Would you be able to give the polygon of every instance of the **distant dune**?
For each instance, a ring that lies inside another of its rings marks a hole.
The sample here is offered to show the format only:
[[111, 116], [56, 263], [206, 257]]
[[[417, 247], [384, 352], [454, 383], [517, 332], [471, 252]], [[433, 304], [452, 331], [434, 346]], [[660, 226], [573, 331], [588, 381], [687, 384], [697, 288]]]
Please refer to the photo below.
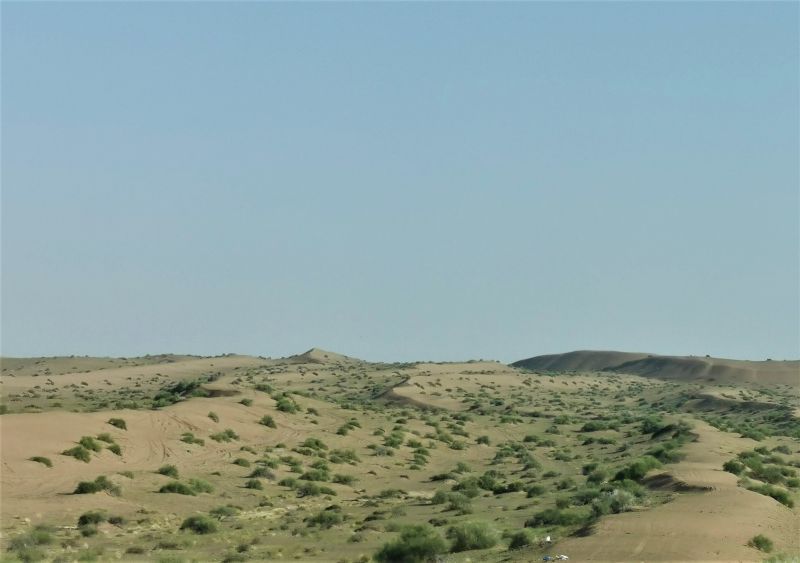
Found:
[[361, 360], [336, 353], [317, 348], [313, 348], [303, 353], [286, 358], [293, 363], [298, 363], [302, 364], [306, 363], [317, 364], [342, 363], [359, 363], [363, 361]]
[[685, 381], [711, 381], [719, 383], [758, 383], [774, 385], [800, 385], [800, 361], [749, 361], [704, 357], [682, 356], [662, 356], [653, 354], [606, 351], [576, 351], [562, 354], [538, 356], [514, 362], [511, 366], [535, 370], [562, 371], [609, 371], [665, 379], [675, 379]]

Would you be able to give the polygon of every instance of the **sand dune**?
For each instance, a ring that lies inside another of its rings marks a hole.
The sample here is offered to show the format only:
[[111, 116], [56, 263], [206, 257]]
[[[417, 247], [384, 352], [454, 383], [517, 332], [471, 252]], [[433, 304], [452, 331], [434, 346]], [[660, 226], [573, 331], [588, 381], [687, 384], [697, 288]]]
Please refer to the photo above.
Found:
[[795, 386], [800, 384], [800, 361], [747, 361], [705, 357], [658, 356], [660, 355], [602, 351], [578, 351], [562, 354], [538, 356], [515, 362], [511, 366], [535, 370], [566, 371], [610, 371], [652, 377], [685, 381], [699, 381], [721, 383], [748, 383], [770, 385], [788, 385]]
[[720, 469], [722, 464], [736, 453], [757, 446], [756, 442], [735, 437], [698, 422], [694, 427], [700, 439], [686, 447], [687, 459], [669, 469], [661, 480], [681, 484], [673, 501], [647, 511], [626, 513], [607, 517], [599, 521], [589, 536], [569, 538], [558, 543], [558, 551], [570, 554], [571, 560], [599, 562], [628, 561], [758, 561], [762, 558], [746, 545], [749, 538], [758, 533], [781, 539], [776, 550], [796, 551], [800, 543], [800, 521], [792, 510], [772, 499], [737, 486], [737, 477]]

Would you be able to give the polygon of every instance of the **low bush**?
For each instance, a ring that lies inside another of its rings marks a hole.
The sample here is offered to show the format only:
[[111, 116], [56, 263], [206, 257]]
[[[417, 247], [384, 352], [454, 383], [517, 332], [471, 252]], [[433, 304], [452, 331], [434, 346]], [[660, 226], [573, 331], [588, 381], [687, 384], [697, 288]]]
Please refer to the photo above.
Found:
[[435, 560], [438, 556], [447, 552], [447, 546], [443, 538], [438, 534], [434, 528], [426, 524], [409, 526], [402, 530], [399, 538], [386, 544], [374, 555], [374, 559], [380, 563], [424, 563]]
[[580, 524], [588, 519], [589, 515], [572, 510], [561, 510], [554, 508], [549, 508], [536, 514], [525, 522], [525, 527], [538, 527], [551, 525], [558, 526], [567, 526]]
[[277, 410], [290, 414], [293, 414], [299, 411], [300, 409], [299, 405], [290, 397], [285, 394], [276, 398], [276, 406]]
[[177, 479], [179, 478], [179, 473], [177, 467], [173, 465], [169, 464], [161, 467], [157, 470], [157, 473], [163, 475]]
[[196, 534], [209, 534], [217, 531], [217, 525], [212, 519], [206, 516], [197, 515], [188, 517], [184, 520], [179, 530], [188, 530]]
[[496, 545], [498, 538], [497, 532], [484, 522], [466, 522], [450, 527], [447, 532], [447, 538], [452, 541], [450, 549], [451, 552], [458, 552], [477, 549], [487, 549]]
[[206, 481], [201, 479], [193, 478], [188, 481], [189, 486], [197, 493], [212, 493], [214, 489], [212, 485]]
[[182, 483], [178, 481], [173, 481], [162, 486], [158, 491], [160, 493], [172, 493], [186, 495], [191, 496], [195, 496], [196, 492], [192, 488], [186, 484]]
[[263, 485], [260, 480], [256, 479], [249, 479], [245, 484], [245, 488], [257, 490], [263, 490]]
[[655, 458], [647, 455], [634, 461], [624, 468], [618, 471], [613, 480], [618, 481], [629, 479], [635, 481], [639, 481], [651, 470], [660, 467], [661, 463]]
[[259, 421], [259, 424], [275, 429], [276, 428], [276, 424], [272, 416], [268, 415], [264, 415]]
[[307, 525], [310, 527], [318, 527], [321, 529], [328, 529], [336, 525], [341, 524], [344, 520], [343, 516], [340, 511], [326, 509], [306, 519]]
[[78, 526], [83, 526], [89, 524], [96, 524], [104, 522], [107, 520], [107, 516], [104, 512], [100, 511], [89, 511], [81, 515], [78, 520]]
[[222, 432], [214, 434], [210, 436], [211, 439], [220, 442], [230, 442], [234, 440], [238, 440], [239, 438], [238, 434], [232, 429], [228, 428]]
[[99, 476], [93, 481], [83, 481], [79, 483], [73, 493], [74, 494], [93, 494], [98, 492], [105, 491], [114, 496], [118, 496], [122, 493], [120, 487], [111, 482], [106, 476]]
[[102, 446], [92, 437], [88, 436], [84, 436], [79, 440], [78, 444], [88, 450], [95, 451], [93, 452], [98, 452], [102, 451]]
[[307, 471], [300, 476], [300, 479], [310, 481], [320, 481], [324, 482], [330, 480], [330, 475], [327, 471], [316, 469], [311, 470]]
[[37, 462], [42, 464], [49, 468], [53, 467], [52, 461], [48, 458], [40, 456], [36, 456], [29, 458], [30, 461]]
[[61, 455], [71, 456], [88, 464], [91, 460], [91, 452], [84, 447], [79, 445], [67, 450], [63, 451]]
[[332, 479], [333, 482], [338, 484], [347, 485], [349, 486], [354, 484], [357, 480], [355, 476], [349, 475], [339, 474], [335, 474]]
[[761, 534], [759, 534], [750, 539], [747, 545], [751, 547], [755, 548], [763, 552], [768, 553], [772, 551], [774, 546], [772, 540], [765, 536]]
[[215, 508], [210, 511], [210, 515], [220, 520], [237, 515], [240, 511], [239, 508], [229, 505], [221, 506]]
[[107, 421], [107, 423], [113, 426], [123, 430], [127, 430], [127, 425], [125, 420], [121, 418], [112, 418]]
[[540, 496], [545, 493], [545, 487], [541, 485], [532, 485], [526, 489], [527, 497], [532, 498], [538, 496]]
[[510, 537], [509, 550], [521, 549], [522, 548], [532, 546], [536, 544], [537, 539], [532, 531], [523, 529], [513, 533]]
[[251, 472], [249, 476], [251, 478], [260, 478], [275, 479], [275, 474], [266, 467], [258, 467]]
[[794, 508], [794, 502], [786, 490], [767, 484], [761, 485], [750, 485], [746, 487], [749, 490], [760, 493], [760, 494], [771, 497], [782, 504], [790, 508]]
[[45, 553], [41, 550], [36, 548], [53, 543], [52, 528], [42, 525], [37, 525], [34, 529], [29, 532], [19, 536], [14, 537], [8, 544], [8, 550], [14, 552], [16, 557], [22, 561], [27, 562], [39, 561], [45, 559]]
[[332, 449], [328, 456], [328, 460], [334, 464], [343, 464], [345, 463], [354, 465], [360, 462], [360, 458], [353, 449]]
[[186, 432], [181, 436], [180, 440], [185, 443], [191, 444], [204, 445], [204, 440], [200, 438], [195, 437], [194, 433]]

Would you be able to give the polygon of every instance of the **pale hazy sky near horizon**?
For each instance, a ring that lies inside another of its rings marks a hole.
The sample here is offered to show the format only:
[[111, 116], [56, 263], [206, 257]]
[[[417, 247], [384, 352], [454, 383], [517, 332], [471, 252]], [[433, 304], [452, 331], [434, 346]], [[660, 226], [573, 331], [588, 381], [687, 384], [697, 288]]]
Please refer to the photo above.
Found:
[[2, 354], [7, 356], [249, 353], [281, 357], [316, 346], [370, 360], [517, 359], [577, 349], [606, 349], [758, 359], [800, 357], [798, 148], [798, 3], [74, 3], [2, 3]]

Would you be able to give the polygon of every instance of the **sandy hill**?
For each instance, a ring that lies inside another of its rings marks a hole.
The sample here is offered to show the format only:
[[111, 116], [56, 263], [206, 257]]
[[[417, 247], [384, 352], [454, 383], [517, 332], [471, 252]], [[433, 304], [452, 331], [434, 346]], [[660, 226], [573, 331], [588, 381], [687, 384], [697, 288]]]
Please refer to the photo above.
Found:
[[307, 363], [322, 364], [345, 363], [361, 363], [361, 360], [340, 354], [328, 351], [318, 348], [313, 348], [305, 352], [286, 358], [293, 363]]
[[663, 379], [725, 383], [753, 383], [775, 385], [800, 385], [800, 361], [748, 361], [706, 357], [680, 356], [663, 356], [652, 354], [605, 351], [576, 351], [563, 354], [537, 356], [515, 362], [511, 366], [535, 370], [564, 371], [610, 371]]

